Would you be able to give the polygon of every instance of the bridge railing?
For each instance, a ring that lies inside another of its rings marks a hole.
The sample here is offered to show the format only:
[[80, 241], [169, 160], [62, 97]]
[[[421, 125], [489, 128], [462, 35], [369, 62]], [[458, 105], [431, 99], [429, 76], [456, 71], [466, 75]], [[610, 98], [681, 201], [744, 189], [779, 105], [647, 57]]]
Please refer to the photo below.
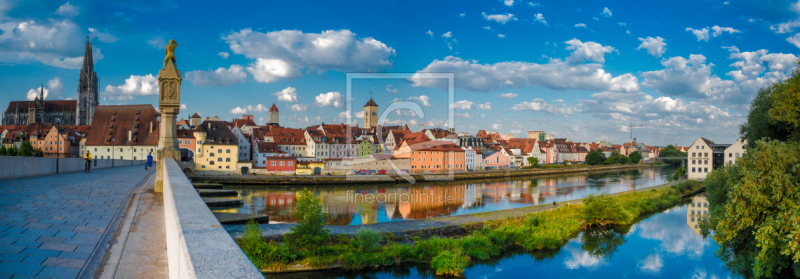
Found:
[[176, 161], [168, 159], [164, 164], [166, 170], [163, 181], [163, 193], [166, 229], [166, 238], [170, 278], [265, 278], [237, 245], [203, 201]]

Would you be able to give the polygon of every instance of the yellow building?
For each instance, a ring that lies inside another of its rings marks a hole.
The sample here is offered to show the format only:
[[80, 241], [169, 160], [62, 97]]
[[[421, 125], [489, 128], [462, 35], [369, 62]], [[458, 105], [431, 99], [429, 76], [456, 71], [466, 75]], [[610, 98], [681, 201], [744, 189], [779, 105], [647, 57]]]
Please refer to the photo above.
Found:
[[196, 140], [195, 169], [198, 173], [215, 174], [233, 173], [238, 174], [237, 166], [238, 158], [238, 139], [236, 136], [224, 122], [206, 120], [194, 130], [194, 135]]
[[296, 175], [321, 175], [323, 172], [325, 164], [323, 161], [312, 161], [308, 162], [297, 162], [296, 169]]

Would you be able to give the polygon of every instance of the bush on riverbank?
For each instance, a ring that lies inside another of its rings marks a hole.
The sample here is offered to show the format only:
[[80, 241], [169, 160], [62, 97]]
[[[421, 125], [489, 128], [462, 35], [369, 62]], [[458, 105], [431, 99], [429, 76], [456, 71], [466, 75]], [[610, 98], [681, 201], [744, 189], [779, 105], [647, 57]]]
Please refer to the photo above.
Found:
[[[380, 241], [366, 232], [359, 231], [359, 235], [352, 239], [342, 235], [337, 236], [317, 245], [303, 246], [291, 241], [284, 244], [266, 243], [255, 228], [251, 229], [239, 240], [239, 244], [257, 267], [275, 270], [274, 266], [285, 266], [288, 259], [293, 259], [294, 263], [320, 267], [338, 265], [347, 270], [357, 270], [370, 267], [392, 265], [408, 262], [430, 264], [438, 275], [451, 275], [460, 276], [473, 259], [485, 260], [498, 255], [507, 250], [520, 248], [528, 251], [541, 250], [556, 250], [578, 234], [589, 221], [585, 218], [603, 219], [606, 225], [630, 223], [633, 218], [642, 214], [667, 208], [678, 203], [681, 195], [696, 189], [698, 185], [694, 182], [685, 182], [673, 187], [613, 196], [592, 197], [588, 205], [572, 205], [562, 206], [552, 210], [527, 215], [523, 217], [484, 222], [483, 227], [459, 238], [441, 238], [435, 237], [427, 239], [415, 238], [412, 245], [394, 243], [389, 236], [385, 238], [385, 244], [367, 253], [365, 247]], [[614, 213], [588, 214], [582, 209], [604, 205], [615, 204], [614, 208], [628, 212], [628, 217], [617, 217]], [[267, 245], [270, 253], [265, 253], [251, 247], [261, 247]], [[297, 256], [283, 254], [286, 250], [295, 252]]]

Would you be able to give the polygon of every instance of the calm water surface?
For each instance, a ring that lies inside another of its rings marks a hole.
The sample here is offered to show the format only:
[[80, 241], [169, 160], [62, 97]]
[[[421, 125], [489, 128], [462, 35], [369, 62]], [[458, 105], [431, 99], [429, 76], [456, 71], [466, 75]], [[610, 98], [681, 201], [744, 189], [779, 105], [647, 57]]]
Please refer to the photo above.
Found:
[[[614, 193], [663, 184], [670, 181], [677, 167], [654, 167], [654, 168], [596, 173], [580, 173], [527, 178], [521, 177], [508, 180], [462, 181], [431, 183], [420, 183], [413, 185], [378, 184], [372, 185], [355, 184], [350, 186], [308, 186], [320, 199], [329, 216], [326, 224], [337, 225], [356, 225], [389, 222], [443, 216], [467, 214], [517, 208], [560, 201], [580, 199], [589, 194]], [[244, 205], [231, 208], [212, 208], [214, 212], [246, 213], [265, 214], [270, 216], [270, 221], [277, 223], [292, 223], [296, 220], [292, 217], [296, 193], [304, 187], [225, 186], [225, 189], [237, 190], [239, 194], [237, 198], [244, 200]]]
[[[731, 278], [730, 273], [725, 270], [722, 263], [713, 255], [719, 246], [712, 240], [703, 240], [695, 226], [697, 218], [707, 211], [705, 197], [695, 197], [691, 203], [679, 206], [647, 217], [630, 226], [622, 226], [607, 230], [597, 230], [580, 234], [557, 251], [531, 253], [521, 252], [511, 252], [492, 260], [473, 262], [465, 271], [465, 278]], [[438, 278], [428, 267], [420, 265], [407, 265], [359, 272], [348, 272], [337, 270], [276, 275], [267, 274], [267, 278]]]

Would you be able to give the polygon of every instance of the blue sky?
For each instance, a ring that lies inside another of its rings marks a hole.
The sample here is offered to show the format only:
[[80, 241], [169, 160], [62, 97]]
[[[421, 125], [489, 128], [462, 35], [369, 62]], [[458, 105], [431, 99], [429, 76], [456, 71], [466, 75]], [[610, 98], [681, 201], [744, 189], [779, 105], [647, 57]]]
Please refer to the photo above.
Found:
[[[751, 100], [758, 88], [785, 77], [793, 69], [800, 40], [800, 4], [789, 1], [568, 1], [472, 1], [379, 1], [338, 3], [289, 1], [232, 2], [151, 0], [147, 1], [0, 1], [0, 103], [25, 99], [44, 82], [50, 99], [74, 98], [86, 35], [92, 39], [102, 104], [157, 104], [155, 81], [163, 59], [163, 47], [168, 39], [176, 39], [178, 67], [184, 74], [181, 117], [194, 113], [231, 119], [244, 113], [267, 119], [266, 109], [275, 102], [281, 110], [281, 125], [294, 127], [344, 122], [346, 72], [410, 73], [425, 72], [455, 72], [455, 127], [460, 131], [492, 130], [524, 137], [525, 131], [538, 130], [579, 141], [609, 140], [616, 143], [629, 140], [628, 123], [651, 125], [633, 130], [644, 143], [690, 145], [699, 135], [722, 143], [734, 141]], [[353, 82], [353, 107], [360, 110], [371, 94], [382, 109], [395, 99], [418, 102], [426, 112], [424, 120], [405, 112], [393, 113], [389, 120], [419, 128], [421, 123], [447, 126], [448, 98], [439, 81], [419, 79], [411, 80], [366, 80]], [[360, 113], [352, 116], [360, 124]]]

